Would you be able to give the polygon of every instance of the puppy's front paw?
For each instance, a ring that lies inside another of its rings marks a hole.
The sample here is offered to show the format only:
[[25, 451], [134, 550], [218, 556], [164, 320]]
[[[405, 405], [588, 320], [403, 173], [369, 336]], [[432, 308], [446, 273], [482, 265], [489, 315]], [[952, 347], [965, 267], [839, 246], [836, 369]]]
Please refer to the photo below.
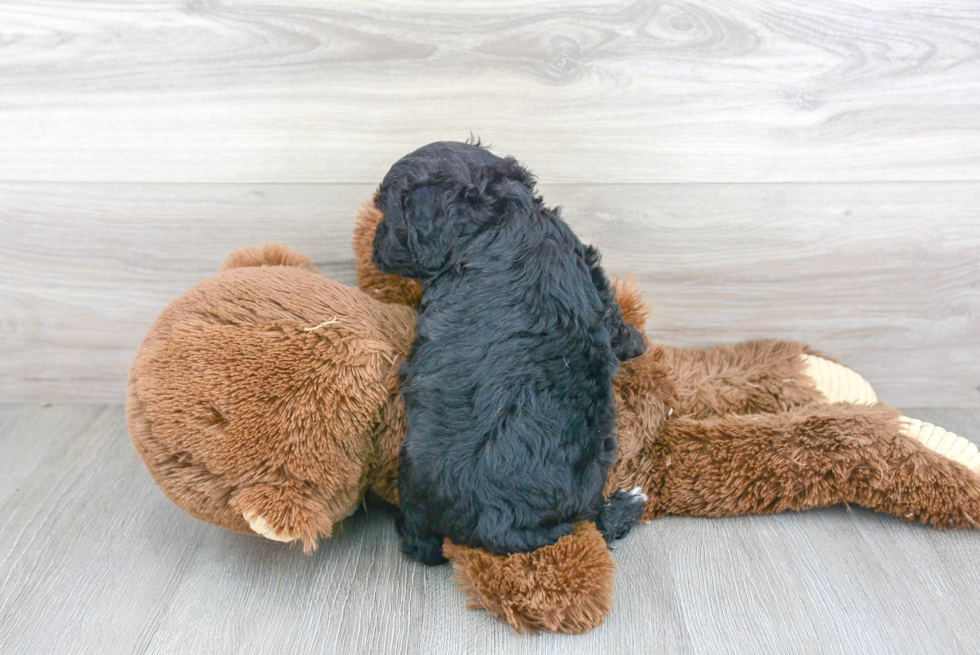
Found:
[[276, 530], [266, 519], [254, 512], [243, 513], [243, 515], [251, 530], [257, 534], [271, 540], [286, 543], [295, 541], [297, 538]]
[[629, 490], [620, 490], [611, 495], [600, 511], [598, 526], [608, 544], [614, 540], [624, 537], [640, 519], [643, 513], [643, 508], [648, 498], [639, 486]]
[[401, 541], [401, 550], [407, 556], [428, 566], [435, 566], [443, 564], [448, 561], [443, 555], [443, 538], [430, 530], [413, 523], [414, 529], [409, 527], [409, 523], [405, 520], [404, 516], [399, 516], [396, 522], [396, 528]]
[[614, 338], [611, 345], [616, 356], [619, 361], [625, 361], [642, 355], [646, 350], [646, 345], [643, 334], [636, 328], [630, 325], [625, 325]]
[[428, 535], [424, 537], [414, 538], [408, 538], [402, 537], [401, 549], [403, 553], [411, 558], [428, 566], [437, 566], [445, 563], [448, 561], [443, 554], [443, 539], [435, 535]]
[[628, 492], [631, 498], [630, 497], [631, 502], [636, 503], [644, 504], [648, 499], [648, 495], [643, 492], [641, 486], [636, 486]]

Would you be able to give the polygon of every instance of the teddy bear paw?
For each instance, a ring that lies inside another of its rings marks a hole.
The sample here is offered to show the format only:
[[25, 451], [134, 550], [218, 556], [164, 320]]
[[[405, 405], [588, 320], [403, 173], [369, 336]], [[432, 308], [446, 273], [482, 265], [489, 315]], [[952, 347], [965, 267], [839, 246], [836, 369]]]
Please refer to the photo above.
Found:
[[255, 513], [244, 513], [243, 516], [252, 531], [261, 536], [274, 541], [281, 542], [291, 542], [297, 539], [275, 530], [269, 522], [261, 516]]

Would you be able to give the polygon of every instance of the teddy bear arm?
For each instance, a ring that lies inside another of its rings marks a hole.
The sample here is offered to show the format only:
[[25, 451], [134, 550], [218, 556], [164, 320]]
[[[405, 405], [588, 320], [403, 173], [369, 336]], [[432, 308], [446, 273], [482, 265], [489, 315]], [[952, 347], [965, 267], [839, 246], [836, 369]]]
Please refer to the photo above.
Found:
[[[386, 396], [387, 381], [393, 374], [390, 348], [377, 339], [360, 339], [356, 332], [346, 330], [344, 320], [312, 329], [304, 338], [302, 360], [322, 363], [292, 375], [288, 387], [279, 395], [275, 405], [257, 413], [269, 422], [264, 448], [253, 439], [240, 440], [255, 446], [256, 450], [244, 452], [232, 462], [247, 471], [248, 483], [240, 487], [231, 502], [257, 534], [276, 541], [301, 541], [307, 553], [315, 549], [318, 538], [331, 536], [333, 526], [356, 509], [369, 484], [377, 455], [372, 430]], [[244, 466], [248, 461], [262, 465]]]
[[327, 509], [325, 499], [321, 498], [314, 488], [297, 480], [289, 480], [278, 483], [259, 483], [239, 489], [231, 498], [230, 504], [244, 519], [254, 533], [274, 541], [302, 543], [304, 551], [308, 554], [315, 550], [319, 537], [330, 537], [333, 526], [333, 513]]
[[147, 414], [152, 414], [143, 401], [141, 383], [142, 366], [136, 365], [133, 369], [127, 394], [126, 416], [133, 445], [153, 478], [165, 495], [174, 503], [196, 519], [228, 529], [245, 533], [250, 532], [248, 525], [241, 515], [228, 505], [227, 499], [234, 492], [234, 488], [225, 477], [211, 470], [205, 461], [184, 449], [174, 439], [173, 431], [158, 428]]

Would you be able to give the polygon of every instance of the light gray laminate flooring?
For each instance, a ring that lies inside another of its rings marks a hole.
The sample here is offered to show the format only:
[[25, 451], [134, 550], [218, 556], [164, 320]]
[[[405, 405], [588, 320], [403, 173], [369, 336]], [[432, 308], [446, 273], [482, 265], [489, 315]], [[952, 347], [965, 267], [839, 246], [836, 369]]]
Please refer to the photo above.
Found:
[[[587, 635], [519, 636], [481, 611], [466, 610], [446, 567], [425, 568], [400, 555], [390, 510], [374, 503], [348, 520], [345, 529], [308, 558], [299, 550], [194, 521], [164, 498], [130, 446], [121, 405], [0, 405], [0, 653], [554, 653], [761, 652], [936, 653], [975, 652], [980, 639], [980, 542], [975, 531], [943, 533], [854, 507], [718, 520], [669, 517], [638, 527], [613, 553], [618, 566], [613, 607], [604, 624]], [[980, 411], [907, 409], [909, 413], [967, 435], [980, 435]]]

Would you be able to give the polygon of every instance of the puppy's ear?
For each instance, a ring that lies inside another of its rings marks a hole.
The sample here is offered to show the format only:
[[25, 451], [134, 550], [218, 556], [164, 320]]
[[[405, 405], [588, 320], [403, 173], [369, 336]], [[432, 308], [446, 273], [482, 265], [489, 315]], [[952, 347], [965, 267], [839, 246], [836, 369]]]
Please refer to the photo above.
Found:
[[407, 231], [408, 247], [420, 271], [435, 271], [442, 267], [452, 254], [452, 247], [458, 235], [458, 226], [452, 214], [455, 199], [460, 193], [459, 187], [449, 182], [434, 182], [418, 186], [406, 192], [402, 199]]
[[532, 173], [523, 167], [512, 157], [508, 156], [493, 163], [472, 170], [473, 184], [466, 189], [465, 196], [466, 200], [475, 205], [486, 204], [497, 206], [504, 204], [514, 204], [517, 211], [530, 212], [536, 204], [540, 203], [541, 199], [535, 195], [535, 179]]

